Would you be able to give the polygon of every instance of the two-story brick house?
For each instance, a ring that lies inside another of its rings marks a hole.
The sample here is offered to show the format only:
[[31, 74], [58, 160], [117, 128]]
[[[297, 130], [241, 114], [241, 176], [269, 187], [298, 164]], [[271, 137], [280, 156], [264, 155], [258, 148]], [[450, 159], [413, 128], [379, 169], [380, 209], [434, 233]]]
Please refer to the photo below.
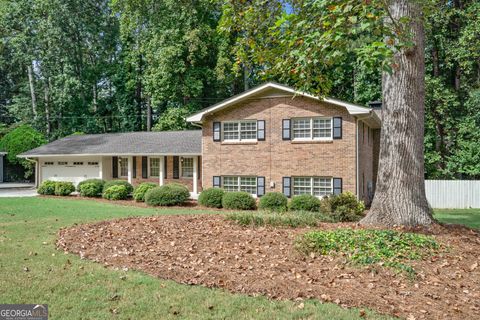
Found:
[[160, 184], [175, 182], [186, 184], [194, 195], [207, 187], [221, 187], [228, 191], [241, 190], [259, 196], [271, 191], [282, 192], [289, 196], [307, 193], [319, 196], [346, 191], [353, 192], [368, 203], [373, 195], [377, 169], [380, 131], [380, 119], [372, 109], [333, 99], [321, 99], [275, 83], [267, 83], [221, 102], [191, 116], [187, 120], [203, 129], [177, 132], [142, 132], [73, 136], [67, 137], [29, 151], [19, 156], [36, 161], [36, 183], [47, 179], [72, 181], [76, 183], [87, 178], [124, 179], [136, 184], [145, 181], [156, 181]]

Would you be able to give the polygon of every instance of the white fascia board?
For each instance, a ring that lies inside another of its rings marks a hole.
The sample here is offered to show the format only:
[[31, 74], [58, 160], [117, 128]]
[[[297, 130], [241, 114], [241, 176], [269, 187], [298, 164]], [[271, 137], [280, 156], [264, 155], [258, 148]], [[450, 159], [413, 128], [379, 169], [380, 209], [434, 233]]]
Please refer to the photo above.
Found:
[[248, 91], [242, 94], [233, 97], [211, 107], [207, 108], [202, 111], [187, 118], [186, 121], [191, 122], [200, 123], [205, 115], [215, 112], [231, 105], [239, 102], [248, 98], [249, 97], [267, 89], [276, 89], [296, 95], [307, 97], [319, 101], [323, 101], [328, 103], [346, 108], [351, 115], [357, 115], [366, 114], [370, 113], [371, 109], [367, 107], [364, 107], [332, 98], [328, 98], [320, 99], [320, 98], [304, 92], [297, 91], [292, 88], [275, 83], [270, 82]]

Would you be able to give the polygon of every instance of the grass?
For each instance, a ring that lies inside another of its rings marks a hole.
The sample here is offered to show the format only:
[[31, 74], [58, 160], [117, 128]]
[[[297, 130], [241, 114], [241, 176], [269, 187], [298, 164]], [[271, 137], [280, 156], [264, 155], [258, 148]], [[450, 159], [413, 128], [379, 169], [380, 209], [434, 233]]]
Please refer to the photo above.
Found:
[[269, 212], [254, 211], [252, 212], [237, 212], [228, 214], [227, 219], [234, 221], [238, 224], [244, 226], [263, 226], [268, 225], [276, 227], [297, 227], [316, 226], [321, 222], [333, 222], [333, 220], [330, 216], [317, 212], [299, 211], [279, 213]]
[[[206, 211], [183, 209], [160, 209], [128, 207], [85, 200], [70, 200], [47, 198], [1, 198], [0, 203], [0, 299], [1, 303], [45, 303], [49, 305], [50, 319], [316, 319], [360, 319], [359, 311], [355, 309], [343, 309], [333, 304], [323, 304], [314, 300], [306, 301], [303, 308], [298, 308], [298, 303], [287, 301], [274, 301], [261, 297], [249, 297], [244, 295], [234, 294], [218, 289], [210, 289], [199, 286], [189, 286], [155, 278], [140, 272], [106, 269], [100, 264], [80, 259], [77, 255], [65, 254], [55, 249], [56, 236], [59, 229], [77, 223], [84, 223], [121, 217], [169, 214], [214, 213], [219, 211]], [[387, 319], [367, 311], [367, 319]]]
[[480, 229], [480, 209], [464, 209], [460, 210], [456, 209], [438, 209], [434, 211], [434, 217], [442, 222], [454, 224], [462, 224], [472, 228]]
[[432, 236], [390, 230], [360, 229], [355, 230], [351, 229], [337, 229], [335, 230], [317, 230], [305, 233], [297, 238], [296, 247], [299, 251], [305, 254], [315, 253], [323, 255], [333, 255], [342, 254], [351, 262], [356, 264], [365, 265], [377, 264], [385, 266], [401, 272], [405, 272], [413, 277], [415, 270], [409, 265], [409, 261], [414, 260], [418, 260], [435, 253], [439, 246]]

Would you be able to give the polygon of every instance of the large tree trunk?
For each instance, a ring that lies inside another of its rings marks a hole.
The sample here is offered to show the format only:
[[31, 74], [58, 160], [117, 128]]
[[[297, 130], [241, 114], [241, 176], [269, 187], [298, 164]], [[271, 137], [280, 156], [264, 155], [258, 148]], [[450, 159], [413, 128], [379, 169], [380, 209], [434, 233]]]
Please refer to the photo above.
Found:
[[146, 105], [146, 131], [151, 131], [152, 125], [152, 110], [150, 100], [151, 99], [147, 98]]
[[34, 85], [34, 81], [32, 67], [31, 65], [28, 65], [27, 68], [31, 97], [32, 110], [35, 120], [37, 117], [37, 107], [35, 90]]
[[49, 90], [50, 88], [50, 78], [48, 78], [48, 81], [43, 85], [45, 85], [44, 92], [45, 115], [46, 125], [46, 133], [48, 137], [50, 136], [51, 132], [50, 111], [50, 94]]
[[425, 195], [424, 174], [424, 151], [423, 147], [424, 137], [425, 66], [424, 57], [424, 30], [420, 5], [414, 0], [392, 0], [389, 4], [389, 12], [395, 20], [405, 17], [410, 19], [409, 26], [415, 45], [411, 48], [407, 48], [395, 53], [394, 58], [395, 65], [392, 72], [383, 74], [382, 84], [383, 98], [383, 118], [381, 134], [378, 177], [375, 196], [369, 214], [362, 220], [362, 224], [370, 224], [390, 226], [397, 225], [415, 226], [420, 225], [430, 225], [433, 221], [432, 214]]

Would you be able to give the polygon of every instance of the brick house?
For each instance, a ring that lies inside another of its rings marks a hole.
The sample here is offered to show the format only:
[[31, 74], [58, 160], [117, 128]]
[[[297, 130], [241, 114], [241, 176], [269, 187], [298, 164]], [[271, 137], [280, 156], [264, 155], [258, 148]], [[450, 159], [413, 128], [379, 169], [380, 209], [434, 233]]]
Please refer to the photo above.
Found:
[[352, 192], [367, 203], [372, 199], [376, 180], [380, 131], [380, 119], [373, 109], [329, 98], [321, 99], [275, 83], [266, 83], [203, 110], [186, 119], [202, 129], [200, 130], [169, 132], [140, 132], [94, 135], [70, 136], [29, 151], [19, 156], [36, 161], [36, 183], [47, 179], [72, 181], [76, 183], [87, 178], [124, 179], [136, 184], [145, 181], [154, 181], [160, 184], [175, 182], [187, 185], [194, 196], [204, 188], [221, 187], [228, 191], [241, 190], [260, 196], [271, 191], [282, 192], [289, 196], [307, 193], [319, 196], [346, 191]]

